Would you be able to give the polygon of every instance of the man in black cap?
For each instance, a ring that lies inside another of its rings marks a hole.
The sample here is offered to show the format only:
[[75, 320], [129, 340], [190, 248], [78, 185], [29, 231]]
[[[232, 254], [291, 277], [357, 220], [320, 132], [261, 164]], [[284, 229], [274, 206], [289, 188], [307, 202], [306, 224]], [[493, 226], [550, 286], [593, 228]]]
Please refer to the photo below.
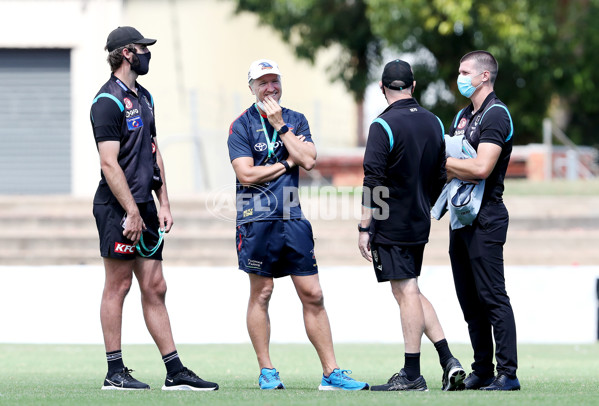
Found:
[[364, 172], [362, 218], [359, 226], [359, 248], [363, 257], [373, 263], [378, 282], [390, 281], [392, 292], [400, 308], [401, 321], [405, 345], [405, 366], [390, 378], [387, 384], [372, 386], [373, 391], [427, 390], [426, 382], [420, 373], [420, 349], [423, 332], [435, 344], [443, 370], [442, 389], [448, 391], [460, 389], [466, 374], [459, 361], [452, 355], [433, 306], [419, 290], [418, 281], [422, 265], [424, 248], [430, 234], [430, 210], [441, 191], [446, 179], [445, 160], [444, 128], [438, 117], [420, 106], [412, 96], [416, 85], [410, 65], [398, 59], [386, 64], [379, 86], [389, 105], [371, 124], [364, 157]]
[[[145, 38], [134, 27], [119, 27], [109, 34], [105, 48], [109, 53], [107, 59], [113, 73], [93, 100], [90, 117], [94, 135], [100, 157], [101, 179], [94, 198], [93, 209], [100, 240], [100, 251], [105, 266], [105, 284], [101, 306], [101, 319], [108, 365], [108, 370], [102, 390], [123, 390], [150, 389], [148, 385], [131, 377], [131, 370], [124, 366], [121, 349], [121, 330], [123, 303], [135, 275], [140, 287], [145, 322], [162, 356], [168, 373], [162, 390], [217, 390], [218, 384], [205, 381], [183, 366], [175, 347], [168, 314], [165, 304], [166, 284], [162, 270], [163, 233], [168, 233], [173, 224], [165, 181], [163, 160], [157, 145], [154, 115], [154, 102], [151, 94], [136, 81], [139, 75], [145, 75], [149, 69], [150, 52], [147, 47], [157, 40]], [[157, 211], [152, 192], [156, 194], [160, 207]]]

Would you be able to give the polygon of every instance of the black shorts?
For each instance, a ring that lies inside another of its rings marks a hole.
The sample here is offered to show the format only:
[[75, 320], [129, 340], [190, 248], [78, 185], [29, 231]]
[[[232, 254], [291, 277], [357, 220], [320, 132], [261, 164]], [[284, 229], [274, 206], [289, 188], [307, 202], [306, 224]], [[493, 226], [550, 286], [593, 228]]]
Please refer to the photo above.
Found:
[[[119, 203], [110, 201], [112, 202], [93, 205], [93, 213], [95, 218], [100, 240], [100, 252], [102, 257], [124, 260], [131, 260], [140, 256], [132, 242], [123, 235], [123, 223], [125, 215], [125, 211]], [[138, 203], [137, 205], [146, 228], [143, 232], [143, 240], [145, 245], [148, 249], [152, 249], [156, 244], [159, 238], [158, 232], [159, 228], [158, 214], [154, 201], [144, 203]], [[162, 260], [163, 241], [155, 253], [147, 258], [158, 260]]]
[[416, 278], [420, 276], [423, 260], [424, 244], [418, 245], [403, 245], [405, 246], [376, 244], [371, 242], [371, 249], [374, 269], [378, 282], [385, 282], [390, 280], [407, 279]]
[[310, 223], [306, 220], [298, 219], [290, 220], [258, 221], [238, 225], [236, 238], [239, 268], [248, 273], [253, 273], [261, 276], [277, 278], [289, 275], [305, 276], [316, 274], [318, 270], [314, 252], [313, 232]]

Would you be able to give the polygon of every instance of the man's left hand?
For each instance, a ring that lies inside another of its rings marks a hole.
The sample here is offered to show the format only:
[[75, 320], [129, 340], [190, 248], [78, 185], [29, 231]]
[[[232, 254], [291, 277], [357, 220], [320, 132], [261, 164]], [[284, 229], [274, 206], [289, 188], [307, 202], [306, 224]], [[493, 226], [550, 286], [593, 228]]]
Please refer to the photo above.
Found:
[[173, 219], [169, 208], [161, 206], [158, 215], [159, 221], [159, 225], [160, 229], [162, 229], [167, 233], [170, 231], [174, 223], [173, 224]]

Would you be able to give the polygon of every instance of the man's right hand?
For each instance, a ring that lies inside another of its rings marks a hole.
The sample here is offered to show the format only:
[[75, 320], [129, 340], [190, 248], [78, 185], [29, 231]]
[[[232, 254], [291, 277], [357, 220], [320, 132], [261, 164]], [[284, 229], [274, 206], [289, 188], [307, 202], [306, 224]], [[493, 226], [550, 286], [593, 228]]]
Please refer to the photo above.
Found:
[[134, 213], [127, 213], [127, 215], [123, 232], [123, 236], [132, 241], [133, 245], [137, 245], [141, 237], [142, 231], [146, 229], [146, 227], [141, 217], [139, 212]]
[[358, 246], [361, 254], [364, 258], [370, 262], [372, 262], [372, 255], [370, 251], [370, 236], [368, 232], [360, 232], [359, 235], [358, 242]]

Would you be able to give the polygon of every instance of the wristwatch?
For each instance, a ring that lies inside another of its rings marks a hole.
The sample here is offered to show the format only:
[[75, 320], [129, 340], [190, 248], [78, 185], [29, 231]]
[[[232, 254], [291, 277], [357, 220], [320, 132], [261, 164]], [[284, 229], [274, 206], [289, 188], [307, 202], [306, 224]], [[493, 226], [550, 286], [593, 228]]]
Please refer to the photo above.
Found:
[[286, 172], [289, 172], [290, 170], [290, 166], [288, 162], [284, 160], [285, 161], [280, 161], [280, 162], [285, 168]]
[[370, 231], [370, 227], [362, 227], [360, 223], [358, 223], [358, 231], [361, 232], [368, 232]]
[[280, 135], [286, 134], [289, 130], [289, 129], [285, 123], [278, 131], [277, 129], [277, 134]]

